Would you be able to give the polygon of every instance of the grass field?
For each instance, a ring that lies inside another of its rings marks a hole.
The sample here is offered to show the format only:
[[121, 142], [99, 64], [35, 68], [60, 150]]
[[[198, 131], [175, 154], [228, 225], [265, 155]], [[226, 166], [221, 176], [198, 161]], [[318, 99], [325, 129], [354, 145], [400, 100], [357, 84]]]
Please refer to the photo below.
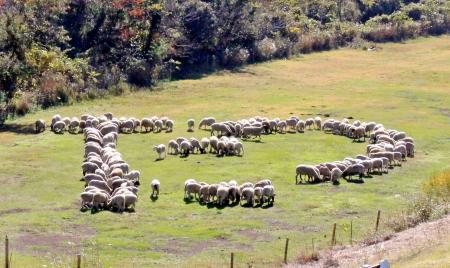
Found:
[[[354, 236], [357, 240], [373, 228], [377, 209], [382, 210], [382, 220], [403, 209], [407, 198], [420, 189], [422, 182], [434, 173], [450, 166], [450, 36], [435, 38], [419, 39], [402, 44], [383, 44], [381, 50], [373, 52], [345, 49], [302, 56], [291, 60], [282, 60], [250, 66], [235, 72], [221, 72], [199, 79], [164, 83], [156, 91], [141, 91], [107, 99], [84, 102], [37, 112], [9, 122], [10, 129], [0, 132], [0, 157], [2, 165], [0, 172], [0, 233], [9, 235], [13, 252], [12, 261], [14, 267], [65, 267], [73, 264], [75, 254], [82, 249], [84, 262], [90, 267], [219, 267], [227, 265], [230, 251], [236, 252], [237, 267], [253, 262], [255, 267], [272, 267], [281, 264], [285, 237], [291, 238], [289, 258], [293, 260], [298, 252], [310, 246], [313, 237], [317, 248], [328, 244], [333, 223], [338, 223], [337, 243], [348, 243], [348, 229], [350, 221], [354, 221]], [[310, 164], [341, 159], [365, 152], [365, 143], [352, 143], [349, 139], [314, 131], [298, 134], [264, 136], [261, 143], [244, 142], [245, 156], [218, 158], [212, 155], [193, 155], [185, 159], [172, 156], [163, 161], [154, 162], [156, 156], [150, 147], [180, 136], [201, 138], [210, 134], [204, 131], [186, 132], [186, 119], [213, 116], [220, 120], [242, 119], [257, 115], [285, 118], [293, 114], [304, 118], [325, 112], [338, 119], [349, 116], [362, 120], [383, 123], [386, 127], [405, 131], [416, 140], [416, 157], [386, 175], [373, 177], [360, 184], [342, 182], [338, 187], [330, 184], [295, 185], [295, 165], [302, 163]], [[118, 149], [131, 168], [141, 170], [140, 196], [135, 213], [118, 214], [107, 212], [93, 214], [80, 212], [79, 194], [84, 188], [80, 181], [83, 144], [81, 135], [56, 135], [48, 131], [40, 135], [29, 134], [23, 129], [39, 118], [49, 120], [55, 112], [65, 116], [79, 116], [84, 113], [101, 114], [110, 110], [117, 116], [132, 116], [140, 118], [153, 115], [167, 115], [175, 120], [175, 131], [171, 133], [120, 135]], [[224, 180], [254, 181], [262, 177], [271, 177], [278, 192], [274, 207], [268, 209], [233, 207], [217, 209], [183, 201], [183, 183], [188, 177], [212, 183]], [[156, 177], [162, 182], [162, 194], [155, 203], [150, 200], [149, 182]]]

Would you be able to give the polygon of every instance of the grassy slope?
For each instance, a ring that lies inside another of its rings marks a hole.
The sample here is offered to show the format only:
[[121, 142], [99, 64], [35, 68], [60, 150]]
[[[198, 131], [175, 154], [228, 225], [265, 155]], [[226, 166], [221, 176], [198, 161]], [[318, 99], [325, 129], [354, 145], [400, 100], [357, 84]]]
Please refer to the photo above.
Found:
[[[104, 212], [93, 215], [79, 212], [79, 194], [82, 189], [80, 164], [83, 150], [81, 136], [55, 135], [49, 132], [39, 135], [18, 134], [9, 132], [0, 133], [1, 184], [0, 199], [4, 205], [0, 210], [0, 231], [9, 234], [14, 248], [13, 263], [18, 266], [40, 266], [49, 262], [67, 264], [77, 247], [69, 243], [80, 241], [87, 257], [82, 261], [107, 266], [191, 266], [195, 264], [218, 266], [225, 265], [230, 251], [237, 251], [237, 262], [271, 266], [281, 261], [284, 237], [291, 237], [290, 256], [309, 245], [312, 237], [320, 247], [326, 245], [333, 222], [338, 222], [338, 242], [346, 243], [346, 229], [350, 220], [354, 221], [355, 237], [359, 238], [373, 225], [376, 210], [381, 208], [384, 217], [403, 208], [404, 198], [418, 190], [422, 181], [432, 173], [449, 166], [450, 154], [450, 36], [420, 39], [403, 44], [386, 44], [381, 51], [373, 52], [346, 49], [303, 56], [287, 61], [277, 61], [251, 66], [235, 73], [223, 72], [200, 79], [171, 82], [161, 85], [162, 91], [133, 93], [125, 96], [55, 108], [29, 115], [9, 123], [30, 124], [37, 118], [49, 120], [54, 113], [72, 116], [88, 112], [95, 114], [111, 111], [120, 116], [168, 115], [176, 120], [175, 133], [120, 135], [118, 148], [133, 169], [141, 170], [143, 184], [136, 213], [122, 215]], [[263, 143], [245, 142], [246, 155], [242, 158], [217, 158], [211, 155], [197, 155], [184, 159], [171, 156], [160, 162], [155, 162], [151, 146], [179, 136], [208, 136], [207, 132], [200, 131], [190, 134], [185, 132], [185, 120], [213, 115], [219, 120], [247, 118], [254, 115], [286, 118], [292, 113], [306, 119], [306, 114], [329, 113], [336, 118], [350, 116], [367, 121], [371, 120], [384, 123], [386, 127], [405, 131], [417, 141], [417, 157], [384, 176], [376, 176], [362, 184], [343, 183], [337, 187], [329, 184], [294, 186], [294, 168], [297, 164], [336, 160], [364, 152], [365, 144], [353, 144], [350, 140], [314, 131], [295, 135], [278, 135], [263, 137]], [[182, 189], [184, 180], [191, 177], [208, 182], [236, 179], [240, 182], [255, 181], [259, 177], [272, 177], [278, 193], [275, 207], [267, 209], [226, 208], [222, 210], [184, 203]], [[162, 195], [157, 202], [150, 202], [148, 184], [154, 177], [162, 181]]]

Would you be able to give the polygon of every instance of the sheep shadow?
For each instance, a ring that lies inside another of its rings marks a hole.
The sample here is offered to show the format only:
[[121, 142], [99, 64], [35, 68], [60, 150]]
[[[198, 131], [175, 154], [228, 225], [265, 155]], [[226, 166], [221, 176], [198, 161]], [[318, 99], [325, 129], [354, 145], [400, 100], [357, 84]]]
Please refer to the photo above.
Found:
[[158, 162], [164, 160], [163, 158], [158, 158], [154, 160], [154, 162]]
[[258, 143], [264, 144], [266, 142], [263, 142], [263, 141], [259, 139], [260, 140], [254, 139], [241, 139], [245, 142], [249, 142]]
[[24, 125], [13, 123], [15, 124], [4, 124], [4, 125], [0, 127], [0, 133], [9, 132], [11, 132], [17, 134], [23, 135], [40, 134], [36, 132], [32, 125]]
[[344, 179], [349, 183], [362, 184], [366, 182], [361, 178], [362, 179], [353, 179], [347, 178], [349, 179]]
[[187, 132], [191, 133], [195, 131], [193, 129], [189, 129], [188, 128]]
[[158, 195], [154, 196], [156, 195], [150, 195], [150, 199], [152, 202], [156, 202], [159, 198], [159, 196]]
[[196, 203], [199, 201], [194, 198], [184, 197], [183, 200], [185, 203], [185, 204], [189, 204]]
[[261, 209], [268, 209], [273, 207], [274, 205], [272, 202], [270, 203], [265, 204], [267, 205], [261, 205]]
[[359, 140], [358, 140], [353, 140], [352, 143], [365, 143], [364, 139], [363, 141]]

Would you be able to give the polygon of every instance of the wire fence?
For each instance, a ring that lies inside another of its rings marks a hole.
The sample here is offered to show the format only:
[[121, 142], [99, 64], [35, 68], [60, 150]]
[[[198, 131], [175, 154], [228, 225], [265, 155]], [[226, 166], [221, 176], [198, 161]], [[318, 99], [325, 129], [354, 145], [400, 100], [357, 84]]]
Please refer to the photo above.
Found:
[[[354, 234], [354, 223], [352, 219], [349, 224], [340, 224], [334, 223], [328, 234], [323, 235], [324, 239], [311, 238], [311, 245], [305, 245], [305, 240], [299, 241], [290, 239], [289, 237], [281, 238], [277, 241], [269, 243], [276, 243], [275, 246], [281, 250], [276, 250], [264, 258], [255, 259], [249, 256], [244, 252], [235, 251], [229, 252], [223, 252], [218, 256], [201, 261], [201, 264], [188, 262], [184, 264], [180, 264], [179, 267], [229, 267], [233, 268], [238, 267], [267, 267], [282, 266], [291, 262], [295, 263], [300, 252], [311, 254], [312, 257], [318, 250], [325, 249], [323, 245], [331, 249], [337, 245], [338, 241], [338, 233], [340, 244], [348, 244], [352, 245], [355, 241], [353, 236]], [[74, 252], [72, 262], [69, 257], [69, 267], [92, 267], [93, 264], [86, 255], [81, 252]], [[10, 247], [10, 239], [6, 234], [4, 246], [4, 268], [11, 268], [12, 254]], [[377, 210], [375, 223], [373, 227], [374, 235], [380, 230], [381, 211]], [[380, 263], [374, 266], [365, 266], [368, 267], [380, 267]], [[100, 263], [98, 267], [103, 267]]]

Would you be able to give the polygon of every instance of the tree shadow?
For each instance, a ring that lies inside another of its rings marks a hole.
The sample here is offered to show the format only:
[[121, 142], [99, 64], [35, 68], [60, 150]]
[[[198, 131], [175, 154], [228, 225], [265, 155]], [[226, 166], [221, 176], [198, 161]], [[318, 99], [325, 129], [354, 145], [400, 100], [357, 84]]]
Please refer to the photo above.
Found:
[[25, 125], [13, 123], [14, 124], [4, 124], [4, 125], [0, 127], [0, 133], [10, 132], [13, 133], [23, 135], [39, 134], [40, 133], [36, 133], [35, 130], [32, 125]]

